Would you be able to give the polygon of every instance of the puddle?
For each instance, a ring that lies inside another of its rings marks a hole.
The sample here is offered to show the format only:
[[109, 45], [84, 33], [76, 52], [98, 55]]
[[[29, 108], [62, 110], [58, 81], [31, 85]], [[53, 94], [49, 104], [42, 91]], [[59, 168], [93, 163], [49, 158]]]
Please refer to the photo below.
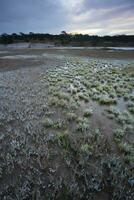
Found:
[[41, 56], [35, 55], [14, 55], [10, 56], [3, 56], [2, 59], [26, 59], [37, 58], [41, 58]]
[[0, 54], [4, 54], [9, 52], [8, 51], [0, 51]]
[[127, 106], [126, 107], [127, 102], [125, 102], [123, 98], [121, 98], [117, 100], [117, 105], [116, 106], [119, 111], [122, 112], [126, 110]]
[[47, 53], [43, 53], [42, 56], [45, 57], [50, 58], [54, 58], [62, 60], [66, 58], [65, 57], [64, 55], [52, 54]]
[[95, 130], [97, 128], [101, 129], [104, 134], [107, 138], [111, 140], [113, 136], [113, 131], [116, 127], [117, 126], [115, 122], [115, 121], [112, 120], [106, 117], [108, 116], [105, 115], [105, 111], [107, 107], [108, 109], [108, 106], [102, 105], [101, 106], [96, 102], [91, 100], [90, 102], [86, 103], [82, 101], [80, 106], [81, 108], [80, 113], [83, 113], [84, 110], [92, 108], [91, 109], [93, 110], [93, 114], [91, 116], [89, 120], [91, 128], [91, 129]]

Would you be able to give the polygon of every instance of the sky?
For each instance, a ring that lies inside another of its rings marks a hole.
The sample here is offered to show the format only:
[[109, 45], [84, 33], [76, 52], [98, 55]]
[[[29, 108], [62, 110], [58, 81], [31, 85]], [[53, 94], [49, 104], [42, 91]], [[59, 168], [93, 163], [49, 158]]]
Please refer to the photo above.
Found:
[[32, 32], [58, 34], [63, 30], [69, 33], [79, 33], [93, 35], [109, 35], [126, 34], [130, 35], [134, 34], [134, 0], [0, 0], [0, 33], [17, 33], [21, 32], [25, 33]]

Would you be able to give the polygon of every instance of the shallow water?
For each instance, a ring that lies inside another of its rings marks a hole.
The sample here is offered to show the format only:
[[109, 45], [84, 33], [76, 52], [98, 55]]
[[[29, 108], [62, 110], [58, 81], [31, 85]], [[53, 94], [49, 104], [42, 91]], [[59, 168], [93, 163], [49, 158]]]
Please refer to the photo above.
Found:
[[123, 97], [119, 98], [117, 101], [117, 105], [116, 106], [118, 110], [122, 112], [126, 110], [127, 108], [127, 102], [124, 101]]
[[[47, 130], [42, 127], [42, 120], [45, 116], [47, 111], [51, 111], [47, 106], [48, 98], [48, 90], [50, 83], [47, 83], [47, 79], [44, 79], [47, 74], [47, 69], [54, 71], [54, 75], [58, 74], [58, 71], [67, 70], [74, 67], [78, 67], [77, 59], [65, 56], [53, 54], [41, 54], [40, 56], [34, 55], [22, 55], [3, 56], [4, 59], [0, 61], [3, 62], [7, 65], [7, 59], [18, 59], [18, 60], [9, 60], [9, 66], [13, 62], [18, 66], [19, 58], [22, 62], [23, 67], [13, 70], [11, 66], [10, 71], [6, 71], [0, 72], [0, 119], [2, 123], [0, 127], [0, 136], [1, 148], [0, 148], [3, 161], [3, 176], [1, 180], [0, 189], [6, 197], [5, 198], [0, 194], [1, 199], [9, 199], [11, 189], [15, 191], [16, 196], [21, 194], [24, 190], [28, 188], [27, 183], [27, 179], [30, 186], [30, 188], [33, 182], [39, 186], [39, 191], [43, 197], [38, 199], [44, 199], [44, 195], [46, 191], [44, 193], [44, 187], [47, 188], [47, 183], [53, 176], [55, 184], [57, 177], [61, 178], [70, 174], [72, 168], [76, 169], [77, 165], [73, 165], [71, 161], [71, 167], [64, 168], [63, 152], [63, 149], [59, 149], [54, 146], [50, 147], [53, 143], [47, 138], [52, 138], [57, 132], [54, 130]], [[113, 131], [116, 125], [114, 121], [107, 118], [105, 110], [106, 106], [101, 106], [96, 102], [91, 100], [91, 101], [87, 103], [82, 101], [79, 108], [80, 110], [80, 117], [82, 117], [85, 109], [91, 108], [93, 109], [93, 113], [89, 120], [90, 128], [101, 128], [106, 137], [111, 140], [113, 135]], [[101, 65], [103, 67], [105, 64], [119, 67], [121, 63], [114, 61], [99, 60], [95, 59], [95, 68], [102, 70]], [[29, 67], [28, 63], [29, 59], [35, 58], [45, 58], [48, 62], [41, 65], [42, 66], [36, 65], [36, 67]], [[52, 111], [56, 111], [54, 114], [54, 120], [60, 119], [64, 120], [65, 112], [63, 114], [63, 109], [57, 110], [56, 108]], [[83, 67], [91, 61], [86, 58], [82, 58], [79, 64]], [[118, 102], [119, 109], [121, 110], [125, 108], [123, 99], [121, 98]], [[94, 151], [94, 159], [99, 161], [102, 151], [98, 152]], [[74, 140], [78, 141], [78, 146], [80, 147], [82, 140], [75, 140], [82, 136], [76, 132]], [[70, 134], [72, 134], [72, 130], [76, 129], [76, 124], [71, 123], [69, 126]], [[32, 191], [28, 190], [23, 194], [24, 198], [18, 197], [20, 199], [32, 199], [26, 195]], [[110, 154], [112, 158], [111, 152], [117, 153], [114, 146], [112, 146], [110, 141]], [[100, 146], [104, 144], [98, 140], [98, 147], [101, 151]], [[68, 179], [69, 185], [72, 178], [71, 174]], [[74, 77], [78, 80], [82, 77], [81, 76]], [[53, 189], [48, 191], [48, 193], [53, 193]], [[24, 68], [25, 61], [28, 67]], [[7, 194], [6, 187], [10, 189]], [[91, 156], [90, 165], [93, 161]], [[95, 169], [97, 167], [96, 162], [94, 166]], [[100, 169], [100, 164], [99, 166], [96, 171]], [[9, 157], [11, 152], [13, 156]], [[100, 199], [105, 199], [100, 196], [99, 194]], [[103, 158], [107, 159], [107, 155]], [[98, 173], [95, 177], [99, 177]], [[23, 185], [23, 179], [24, 181], [24, 188]], [[73, 153], [70, 154], [72, 157]], [[92, 176], [89, 180], [93, 178]]]
[[9, 56], [3, 56], [0, 58], [5, 59], [28, 59], [35, 58], [39, 58], [42, 56], [34, 55], [11, 55]]
[[134, 51], [134, 47], [109, 47], [111, 46], [107, 47], [77, 47], [69, 46], [65, 47], [63, 46], [57, 47], [54, 45], [50, 43], [29, 43], [25, 42], [23, 43], [17, 43], [4, 45], [0, 45], [1, 50], [2, 49], [5, 48], [18, 49], [29, 48], [38, 49], [51, 48], [62, 49], [60, 50], [64, 49], [62, 50], [67, 49], [82, 49], [97, 50], [102, 50], [115, 51], [119, 50], [124, 51]]

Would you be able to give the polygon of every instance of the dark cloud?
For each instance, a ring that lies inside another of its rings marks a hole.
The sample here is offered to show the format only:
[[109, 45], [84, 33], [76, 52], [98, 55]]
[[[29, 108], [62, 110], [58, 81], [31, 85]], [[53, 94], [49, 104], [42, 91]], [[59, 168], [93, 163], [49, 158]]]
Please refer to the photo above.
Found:
[[65, 20], [63, 14], [62, 16], [62, 11], [58, 5], [56, 1], [48, 0], [11, 0], [13, 1], [5, 0], [1, 0], [0, 15], [0, 22], [1, 24], [0, 28], [0, 32], [17, 32], [22, 31], [27, 32], [31, 31], [40, 32], [45, 31], [45, 32], [49, 31], [53, 31], [59, 27], [63, 27], [66, 20]]
[[134, 1], [132, 0], [84, 0], [84, 7], [87, 8], [91, 8], [89, 7], [97, 9], [104, 8], [108, 8], [126, 5], [134, 5]]
[[100, 34], [114, 34], [119, 33], [123, 34], [123, 30], [125, 34], [132, 34], [134, 29], [134, 0], [72, 0], [0, 0], [0, 33], [6, 32], [10, 33], [15, 32], [43, 32], [58, 33], [62, 30], [87, 33]]

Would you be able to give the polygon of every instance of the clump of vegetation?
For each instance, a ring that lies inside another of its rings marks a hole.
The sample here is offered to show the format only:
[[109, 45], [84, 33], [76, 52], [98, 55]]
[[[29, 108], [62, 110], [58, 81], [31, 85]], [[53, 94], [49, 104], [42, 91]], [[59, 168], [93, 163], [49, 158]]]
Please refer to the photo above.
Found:
[[119, 114], [117, 119], [119, 123], [124, 124], [129, 124], [133, 123], [133, 119], [131, 115], [130, 116], [129, 112], [125, 111]]
[[132, 152], [132, 148], [131, 145], [130, 145], [126, 143], [121, 142], [121, 143], [118, 144], [118, 146], [120, 150], [121, 151], [125, 153], [130, 154]]
[[58, 106], [64, 108], [68, 108], [68, 102], [66, 100], [62, 99], [58, 102]]
[[56, 138], [57, 138], [58, 143], [64, 150], [68, 151], [70, 148], [70, 141], [69, 136], [67, 132], [63, 132], [65, 133], [58, 133]]
[[134, 106], [130, 106], [132, 107], [128, 107], [128, 110], [132, 113], [134, 114]]
[[124, 97], [125, 102], [126, 101], [130, 99], [130, 94], [126, 93], [128, 94], [124, 94], [123, 99]]
[[53, 97], [49, 99], [49, 106], [52, 106], [64, 108], [68, 108], [68, 101], [63, 99], [58, 99], [57, 97]]
[[54, 112], [52, 111], [49, 111], [45, 112], [46, 117], [47, 116], [50, 116], [54, 114]]
[[131, 66], [126, 66], [124, 69], [123, 67], [123, 71], [122, 69], [123, 73], [127, 73], [126, 74], [131, 76], [129, 77], [134, 77], [134, 69], [133, 65], [129, 65]]
[[83, 144], [80, 149], [82, 153], [90, 154], [93, 148], [92, 146], [86, 143], [87, 144]]
[[116, 143], [117, 142], [123, 141], [122, 140], [122, 139], [125, 133], [124, 134], [124, 130], [120, 129], [116, 129], [114, 135]]
[[85, 118], [78, 118], [77, 123], [78, 123], [77, 126], [77, 130], [83, 132], [87, 131], [88, 129], [89, 131], [90, 124], [89, 126], [89, 121]]
[[88, 94], [86, 94], [81, 92], [77, 94], [80, 99], [85, 101], [86, 102], [90, 101], [89, 100], [89, 98]]
[[94, 132], [93, 131], [93, 135], [94, 141], [98, 142], [102, 137], [102, 133], [99, 128], [96, 128]]
[[106, 95], [102, 96], [101, 96], [99, 100], [99, 103], [102, 104], [116, 104], [116, 99], [111, 98]]
[[93, 110], [91, 109], [86, 109], [84, 112], [84, 117], [89, 117], [93, 114]]
[[52, 98], [49, 98], [49, 106], [57, 106], [59, 101], [58, 98], [54, 97], [50, 97]]
[[71, 103], [70, 101], [69, 109], [73, 111], [77, 110], [78, 108], [78, 103], [73, 101]]
[[130, 98], [133, 103], [134, 101], [134, 95], [131, 95]]
[[71, 112], [70, 112], [68, 113], [67, 114], [67, 119], [68, 121], [72, 121], [77, 119], [77, 115], [75, 113]]
[[66, 124], [61, 120], [57, 120], [59, 121], [54, 122], [53, 128], [56, 129], [65, 129], [66, 128]]
[[54, 123], [52, 119], [50, 118], [45, 118], [42, 122], [44, 127], [49, 128], [53, 127]]
[[119, 117], [117, 116], [121, 113], [120, 112], [116, 107], [110, 106], [110, 107], [106, 109], [108, 113], [112, 114], [116, 117]]
[[66, 126], [65, 123], [61, 120], [54, 121], [50, 118], [45, 118], [42, 122], [44, 127], [47, 128], [59, 129], [63, 129], [67, 127]]
[[71, 96], [72, 95], [77, 93], [77, 88], [72, 85], [74, 84], [70, 84], [68, 90], [67, 90], [70, 94], [71, 92]]
[[70, 99], [70, 95], [68, 93], [62, 92], [58, 92], [53, 95], [56, 96], [60, 99], [63, 99], [69, 101]]
[[124, 158], [126, 163], [130, 163], [131, 165], [131, 162], [133, 166], [134, 160], [134, 154], [129, 154], [131, 155], [125, 155], [125, 157]]

